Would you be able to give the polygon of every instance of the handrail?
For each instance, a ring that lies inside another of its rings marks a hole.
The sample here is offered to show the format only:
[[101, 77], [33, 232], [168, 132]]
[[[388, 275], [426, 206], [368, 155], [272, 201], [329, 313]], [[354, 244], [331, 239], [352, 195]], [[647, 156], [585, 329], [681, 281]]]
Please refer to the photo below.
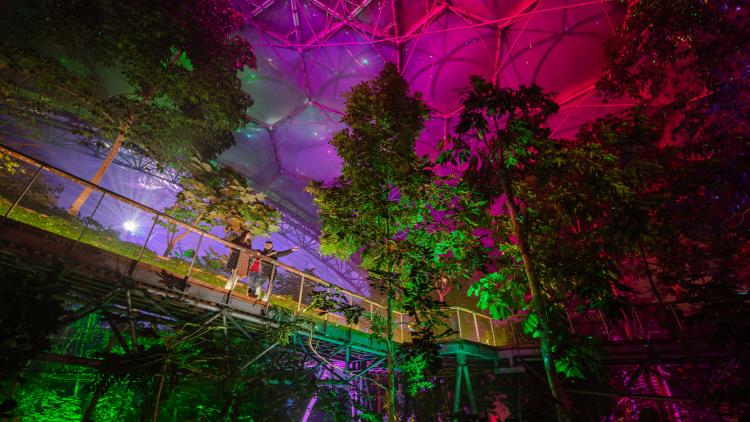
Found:
[[[366, 297], [338, 286], [332, 283], [266, 256], [257, 251], [227, 241], [200, 228], [179, 220], [161, 211], [154, 209], [53, 166], [45, 162], [26, 155], [6, 146], [0, 145], [0, 151], [18, 160], [36, 167], [34, 175], [17, 198], [10, 198], [13, 204], [6, 212], [5, 218], [8, 218], [15, 206], [19, 204], [42, 171], [46, 171], [103, 194], [90, 217], [95, 214], [104, 196], [110, 197], [154, 216], [152, 227], [142, 246], [136, 262], [140, 262], [149, 242], [154, 227], [160, 219], [189, 231], [201, 235], [186, 277], [190, 278], [200, 247], [201, 241], [205, 238], [213, 240], [228, 248], [245, 252], [265, 263], [271, 264], [273, 269], [269, 281], [269, 298], [273, 303], [273, 280], [279, 268], [300, 277], [297, 295], [297, 312], [300, 312], [305, 288], [305, 282], [308, 281], [325, 288], [335, 288], [349, 298], [350, 303], [354, 298], [369, 306], [369, 311], [373, 312], [376, 307], [384, 311], [384, 306]], [[497, 341], [496, 330], [503, 330], [499, 321], [484, 313], [458, 306], [447, 307], [451, 319], [449, 323], [457, 325], [459, 338], [497, 346], [501, 346]], [[634, 319], [639, 325], [630, 328], [637, 331], [639, 326], [643, 337], [647, 339], [651, 337], [650, 327], [644, 327], [636, 310], [637, 304], [631, 305]], [[504, 319], [508, 324], [506, 336], [512, 338], [512, 347], [519, 347], [520, 341], [513, 326], [519, 322], [508, 319]], [[408, 325], [403, 312], [393, 311], [398, 317], [401, 341], [406, 341], [404, 325]], [[595, 324], [603, 326], [605, 335], [612, 341], [610, 330], [603, 315], [599, 313]], [[461, 321], [461, 312], [468, 315], [473, 326], [463, 329]], [[568, 315], [571, 331], [589, 327], [593, 323], [586, 321], [575, 328], [573, 322]], [[679, 318], [673, 309], [677, 302], [666, 304], [672, 308], [672, 317], [680, 324]], [[480, 334], [479, 318], [487, 325], [483, 327], [484, 338]], [[463, 331], [470, 331], [469, 335], [464, 336]], [[82, 230], [87, 231], [88, 221]], [[358, 324], [355, 329], [363, 331]], [[588, 318], [588, 314], [579, 314]], [[80, 242], [83, 231], [78, 238]], [[511, 347], [508, 343], [503, 346]]]
[[329, 287], [337, 288], [345, 291], [352, 296], [366, 302], [371, 302], [377, 306], [383, 306], [363, 296], [339, 287], [312, 274], [306, 273], [288, 265], [263, 255], [256, 251], [230, 242], [200, 228], [184, 222], [169, 215], [138, 202], [65, 171], [57, 168], [41, 160], [31, 157], [4, 145], [0, 145], [0, 150], [19, 160], [35, 166], [40, 166], [41, 170], [46, 170], [63, 177], [73, 182], [84, 185], [93, 190], [103, 193], [144, 211], [155, 215], [159, 218], [165, 219], [172, 223], [180, 226], [185, 229], [211, 239], [220, 243], [229, 248], [238, 250], [249, 253], [260, 260], [268, 262], [285, 270], [314, 281], [319, 284]]

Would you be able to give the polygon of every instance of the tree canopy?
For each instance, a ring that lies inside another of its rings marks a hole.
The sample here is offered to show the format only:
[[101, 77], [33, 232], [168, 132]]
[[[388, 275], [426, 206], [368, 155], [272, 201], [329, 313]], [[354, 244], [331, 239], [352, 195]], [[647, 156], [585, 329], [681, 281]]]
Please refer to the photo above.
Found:
[[113, 140], [125, 122], [132, 121], [124, 144], [156, 159], [161, 164], [188, 164], [191, 156], [210, 158], [234, 144], [233, 130], [247, 123], [246, 110], [253, 102], [242, 90], [235, 72], [255, 66], [255, 57], [247, 40], [232, 34], [241, 28], [245, 19], [224, 0], [160, 1], [76, 1], [25, 0], [8, 2], [0, 12], [0, 90], [4, 99], [4, 112], [25, 120], [52, 116], [73, 120], [83, 135]]
[[[101, 146], [111, 146], [110, 151], [91, 181], [98, 184], [122, 145], [148, 156], [162, 166], [186, 167], [192, 158], [211, 159], [234, 144], [234, 131], [247, 123], [246, 109], [253, 104], [250, 96], [243, 91], [236, 73], [246, 68], [255, 68], [255, 57], [249, 42], [234, 33], [241, 28], [245, 18], [227, 0], [155, 1], [104, 1], [78, 0], [62, 2], [52, 0], [10, 1], [0, 12], [0, 89], [3, 99], [3, 112], [32, 128], [36, 119], [60, 119], [72, 124], [85, 142], [94, 142]], [[87, 188], [68, 210], [75, 216], [91, 192]]]

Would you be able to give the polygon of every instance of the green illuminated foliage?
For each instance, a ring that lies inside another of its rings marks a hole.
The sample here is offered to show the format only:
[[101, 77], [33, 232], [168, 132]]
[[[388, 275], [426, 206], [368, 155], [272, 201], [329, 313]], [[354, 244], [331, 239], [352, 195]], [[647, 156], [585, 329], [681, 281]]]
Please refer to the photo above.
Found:
[[[511, 279], [518, 274], [509, 267], [505, 267], [497, 271], [486, 275], [470, 286], [467, 292], [468, 296], [478, 296], [478, 301], [477, 306], [481, 309], [485, 309], [489, 311], [491, 316], [496, 319], [504, 319], [527, 310], [526, 296], [527, 292], [526, 283], [522, 282], [515, 282]], [[532, 318], [535, 318], [532, 313]]]
[[25, 391], [15, 414], [21, 417], [23, 421], [46, 422], [75, 422], [80, 421], [83, 413], [82, 404], [80, 400], [77, 396], [68, 394], [62, 387], [57, 388], [43, 385], [38, 385]]
[[344, 316], [347, 324], [358, 324], [359, 320], [365, 313], [364, 308], [358, 305], [349, 304], [348, 298], [341, 293], [340, 289], [336, 288], [332, 291], [328, 290], [314, 290], [312, 293], [312, 301], [308, 308], [316, 309], [321, 316], [331, 312], [339, 313]]
[[433, 383], [425, 378], [428, 363], [424, 355], [420, 354], [408, 356], [400, 366], [404, 380], [406, 393], [413, 397], [422, 391], [433, 387]]

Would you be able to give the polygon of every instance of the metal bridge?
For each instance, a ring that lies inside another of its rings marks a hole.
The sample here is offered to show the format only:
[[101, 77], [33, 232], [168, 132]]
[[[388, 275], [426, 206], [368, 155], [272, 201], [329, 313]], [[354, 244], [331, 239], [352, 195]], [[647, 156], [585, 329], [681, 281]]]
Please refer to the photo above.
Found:
[[[228, 276], [219, 258], [240, 247], [210, 233], [8, 148], [0, 147], [0, 157], [11, 163], [14, 183], [0, 185], [0, 264], [31, 273], [42, 271], [53, 274], [70, 287], [64, 298], [78, 307], [65, 320], [71, 322], [95, 312], [102, 312], [129, 321], [128, 333], [120, 333], [116, 325], [109, 324], [119, 340], [129, 334], [136, 345], [136, 321], [149, 321], [161, 324], [193, 323], [206, 327], [220, 327], [232, 335], [255, 341], [254, 333], [278, 323], [270, 316], [277, 307], [311, 322], [311, 330], [297, 333], [294, 341], [302, 346], [311, 338], [319, 345], [314, 359], [333, 376], [349, 383], [363, 382], [365, 373], [382, 368], [385, 357], [385, 342], [374, 334], [366, 318], [353, 325], [336, 313], [321, 314], [315, 309], [313, 292], [323, 290], [336, 291], [351, 304], [361, 305], [367, 312], [384, 316], [387, 308], [378, 301], [338, 287], [316, 276], [263, 256], [258, 256], [267, 272], [265, 301], [249, 297], [241, 291], [228, 292], [224, 287]], [[664, 310], [654, 305], [633, 306], [618, 323], [609, 322], [601, 313], [569, 313], [570, 330], [575, 333], [603, 337], [606, 362], [613, 365], [651, 365], [659, 363], [718, 359], [732, 352], [713, 349], [697, 335], [692, 338], [682, 323], [678, 306], [671, 304]], [[529, 364], [540, 360], [535, 340], [524, 334], [518, 318], [499, 321], [479, 312], [459, 307], [445, 309], [455, 334], [442, 344], [441, 354], [456, 377], [454, 412], [459, 409], [463, 385], [473, 414], [478, 412], [468, 368], [481, 366], [501, 375], [535, 370]], [[395, 311], [395, 341], [402, 344], [411, 342], [409, 315]], [[84, 188], [94, 192], [77, 217], [69, 216], [64, 210]], [[569, 391], [574, 394], [637, 397], [629, 391]], [[160, 256], [167, 238], [183, 233], [171, 256]], [[113, 220], [124, 217], [133, 223], [132, 230], [112, 230]], [[648, 400], [692, 400], [696, 398], [651, 395]], [[691, 338], [689, 351], [685, 343], [673, 340], [677, 330], [683, 338]], [[342, 366], [332, 365], [333, 361], [343, 362]]]
[[[304, 212], [270, 191], [268, 201], [281, 212], [278, 234], [290, 243], [298, 246], [308, 254], [317, 262], [339, 277], [338, 284], [345, 283], [350, 286], [360, 287], [369, 285], [364, 272], [352, 264], [331, 256], [322, 256], [319, 247], [319, 230], [312, 228], [303, 221], [309, 218]], [[98, 160], [103, 160], [110, 146], [111, 141], [104, 138], [83, 138], [75, 135], [75, 128], [68, 122], [48, 116], [39, 121], [39, 134], [24, 133], [14, 126], [12, 120], [0, 121], [0, 135], [30, 143], [42, 142], [46, 144], [73, 149]], [[128, 148], [122, 147], [116, 155], [113, 164], [139, 173], [143, 175], [139, 180], [139, 184], [147, 185], [149, 189], [166, 189], [179, 190], [179, 185], [182, 174], [170, 168], [160, 169], [154, 161]], [[0, 119], [8, 117], [0, 116]]]

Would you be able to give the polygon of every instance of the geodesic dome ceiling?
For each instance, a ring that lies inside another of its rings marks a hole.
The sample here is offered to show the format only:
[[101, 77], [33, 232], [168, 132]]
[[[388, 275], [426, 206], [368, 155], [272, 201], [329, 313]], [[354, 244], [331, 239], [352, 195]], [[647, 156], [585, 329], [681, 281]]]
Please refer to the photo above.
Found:
[[616, 1], [606, 0], [236, 0], [234, 4], [246, 14], [248, 22], [243, 33], [254, 46], [258, 59], [258, 70], [242, 72], [242, 83], [257, 103], [249, 110], [253, 123], [237, 133], [237, 145], [222, 156], [222, 160], [251, 178], [258, 189], [270, 192], [276, 202], [312, 226], [316, 226], [315, 208], [303, 188], [310, 179], [328, 180], [338, 176], [341, 162], [327, 140], [343, 126], [339, 122], [344, 103], [342, 94], [358, 82], [375, 77], [387, 60], [396, 63], [415, 91], [419, 91], [433, 111], [417, 147], [417, 153], [432, 155], [439, 140], [451, 129], [460, 110], [461, 89], [467, 84], [470, 75], [481, 75], [504, 86], [536, 83], [554, 94], [562, 109], [550, 123], [555, 137], [572, 136], [581, 124], [630, 105], [604, 103], [594, 88], [604, 63], [604, 42], [621, 21], [623, 10]]

